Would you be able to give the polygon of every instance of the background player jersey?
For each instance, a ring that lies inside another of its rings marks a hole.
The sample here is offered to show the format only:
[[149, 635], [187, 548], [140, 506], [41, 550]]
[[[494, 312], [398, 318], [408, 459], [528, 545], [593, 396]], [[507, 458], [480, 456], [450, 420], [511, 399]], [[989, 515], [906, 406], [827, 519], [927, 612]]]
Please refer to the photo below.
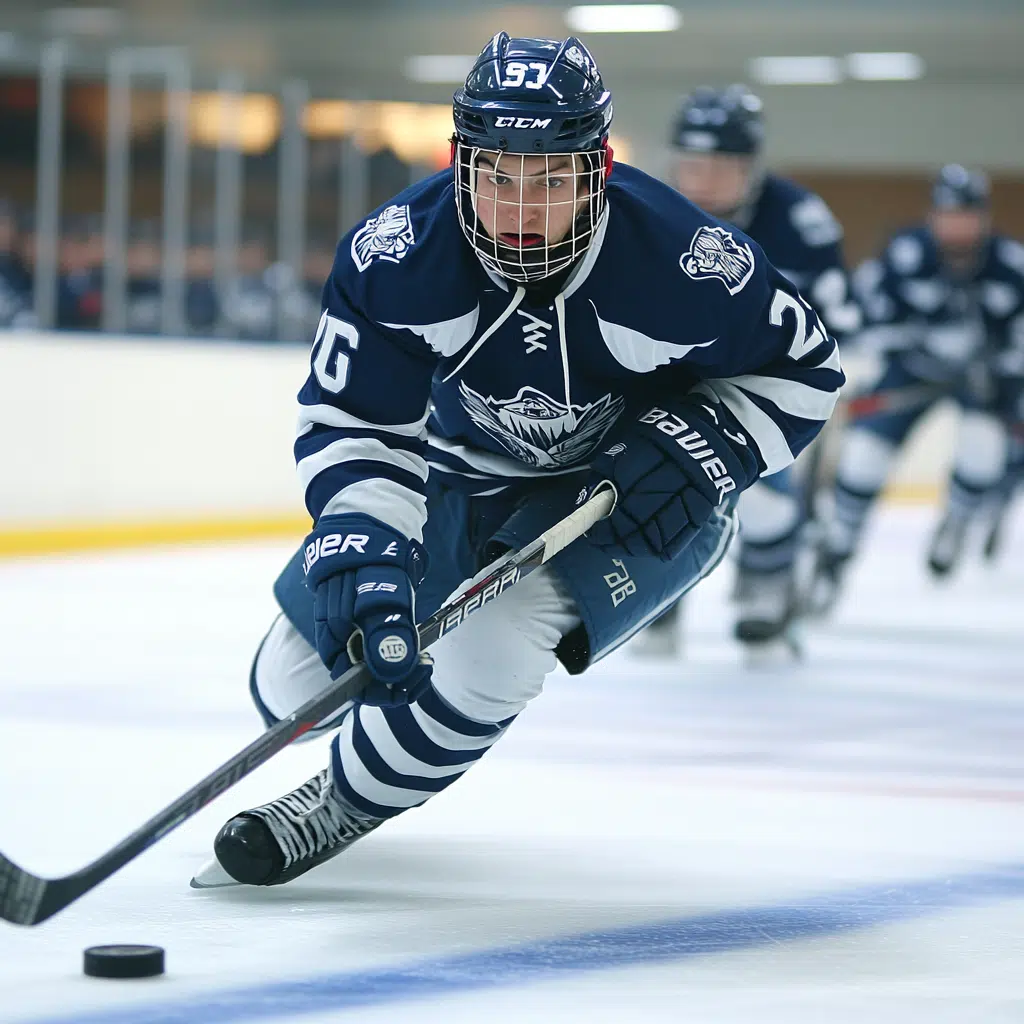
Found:
[[990, 236], [982, 247], [973, 271], [955, 277], [944, 264], [932, 235], [926, 225], [897, 233], [889, 242], [880, 258], [865, 262], [855, 273], [855, 287], [863, 307], [865, 318], [864, 340], [880, 350], [899, 353], [907, 367], [922, 377], [939, 380], [958, 376], [979, 355], [987, 355], [995, 366], [1006, 373], [1024, 373], [1024, 245], [998, 235]]
[[767, 257], [794, 285], [817, 311], [831, 334], [841, 341], [860, 326], [860, 310], [851, 295], [842, 250], [842, 228], [827, 205], [818, 195], [787, 179], [767, 173], [750, 212], [746, 232], [759, 243]]
[[620, 418], [694, 391], [734, 444], [753, 447], [762, 474], [780, 471], [813, 438], [831, 411], [843, 380], [836, 347], [814, 312], [748, 236], [702, 212], [666, 185], [627, 165], [616, 165], [607, 185], [607, 206], [591, 246], [557, 293], [514, 286], [485, 270], [468, 245], [458, 223], [450, 169], [409, 188], [342, 238], [323, 296], [324, 309], [311, 354], [311, 373], [300, 393], [300, 422], [294, 453], [311, 516], [352, 512], [370, 514], [418, 540], [425, 520], [425, 482], [428, 472], [448, 473], [454, 484], [482, 494], [524, 478], [549, 476], [581, 468]]

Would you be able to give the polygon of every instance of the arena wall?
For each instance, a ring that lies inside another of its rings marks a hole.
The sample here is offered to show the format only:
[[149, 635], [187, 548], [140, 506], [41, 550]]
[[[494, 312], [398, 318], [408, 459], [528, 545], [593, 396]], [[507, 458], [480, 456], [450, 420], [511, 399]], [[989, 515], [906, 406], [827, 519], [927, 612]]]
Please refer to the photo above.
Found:
[[[0, 338], [0, 556], [94, 548], [281, 535], [299, 536], [309, 527], [294, 471], [291, 449], [296, 412], [295, 397], [308, 369], [306, 347], [11, 331]], [[895, 474], [892, 498], [933, 499], [949, 459], [955, 418], [951, 410], [939, 410], [916, 436]]]

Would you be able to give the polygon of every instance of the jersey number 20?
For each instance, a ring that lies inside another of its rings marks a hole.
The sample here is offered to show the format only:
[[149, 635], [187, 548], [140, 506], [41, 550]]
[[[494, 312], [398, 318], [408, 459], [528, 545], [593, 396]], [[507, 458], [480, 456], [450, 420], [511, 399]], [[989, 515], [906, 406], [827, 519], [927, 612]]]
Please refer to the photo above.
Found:
[[[817, 323], [817, 316], [811, 308], [801, 300], [781, 290], [776, 290], [769, 311], [769, 321], [773, 326], [782, 327], [786, 310], [792, 311], [796, 320], [793, 341], [786, 354], [797, 361], [825, 341], [826, 337]], [[808, 312], [814, 320], [808, 325]]]
[[359, 333], [355, 325], [330, 315], [326, 311], [322, 314], [318, 327], [314, 347], [318, 346], [313, 361], [313, 369], [319, 385], [326, 391], [336, 394], [341, 392], [346, 387], [349, 378], [350, 362], [349, 352], [358, 349]]

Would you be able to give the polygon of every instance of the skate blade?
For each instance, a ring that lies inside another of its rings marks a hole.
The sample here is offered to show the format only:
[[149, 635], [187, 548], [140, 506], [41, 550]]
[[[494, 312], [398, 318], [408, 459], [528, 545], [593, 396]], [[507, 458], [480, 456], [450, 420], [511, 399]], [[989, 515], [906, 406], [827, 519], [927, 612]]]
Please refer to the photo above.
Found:
[[791, 666], [803, 659], [803, 650], [798, 638], [791, 633], [765, 641], [743, 644], [744, 656], [744, 663], [749, 669], [760, 670]]
[[230, 887], [237, 887], [242, 884], [227, 873], [220, 864], [218, 860], [214, 857], [201, 868], [190, 881], [190, 887], [196, 889], [212, 889]]

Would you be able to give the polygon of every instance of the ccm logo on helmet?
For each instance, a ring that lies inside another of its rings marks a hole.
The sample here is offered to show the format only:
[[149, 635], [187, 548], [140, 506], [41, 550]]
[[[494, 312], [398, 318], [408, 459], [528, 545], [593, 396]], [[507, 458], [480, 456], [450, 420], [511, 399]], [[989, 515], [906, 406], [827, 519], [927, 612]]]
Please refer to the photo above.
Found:
[[527, 117], [520, 117], [502, 116], [495, 118], [495, 126], [499, 128], [506, 128], [510, 127], [520, 129], [545, 129], [551, 124], [552, 118], [538, 119]]
[[702, 435], [679, 417], [657, 408], [653, 408], [639, 418], [639, 422], [655, 426], [660, 431], [676, 439], [676, 443], [701, 465], [702, 469], [718, 490], [720, 503], [726, 494], [736, 489], [735, 481], [728, 473], [727, 468]]

